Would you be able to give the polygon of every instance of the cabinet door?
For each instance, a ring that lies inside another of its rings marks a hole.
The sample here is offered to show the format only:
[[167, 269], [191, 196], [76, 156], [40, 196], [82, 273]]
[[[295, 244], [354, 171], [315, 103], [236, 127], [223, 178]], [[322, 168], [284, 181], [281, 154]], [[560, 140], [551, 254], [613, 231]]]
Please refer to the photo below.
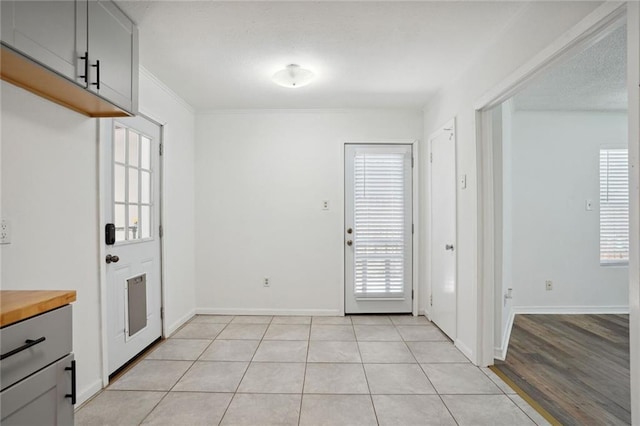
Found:
[[85, 87], [86, 81], [81, 77], [84, 73], [84, 61], [79, 58], [85, 54], [87, 47], [86, 21], [87, 17], [87, 2], [70, 0], [60, 1], [33, 1], [3, 0], [1, 4], [2, 24], [1, 36], [2, 42], [61, 75]]
[[72, 366], [73, 354], [68, 356], [52, 364], [0, 393], [0, 402], [2, 406], [2, 417], [1, 422], [3, 426], [24, 425], [50, 425], [65, 426], [74, 424], [74, 408], [68, 395], [72, 392], [71, 372], [65, 368]]
[[137, 29], [130, 19], [111, 1], [101, 0], [91, 0], [88, 6], [88, 37], [90, 65], [90, 90], [94, 91], [107, 100], [121, 107], [130, 112], [135, 113], [137, 108], [137, 72], [138, 68], [137, 51]]

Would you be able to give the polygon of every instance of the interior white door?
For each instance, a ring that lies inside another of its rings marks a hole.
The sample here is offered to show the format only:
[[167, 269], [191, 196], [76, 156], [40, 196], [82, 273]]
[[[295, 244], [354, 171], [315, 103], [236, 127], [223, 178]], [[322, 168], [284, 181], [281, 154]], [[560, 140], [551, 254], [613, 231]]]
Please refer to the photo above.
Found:
[[430, 140], [430, 171], [430, 214], [431, 222], [430, 226], [431, 280], [431, 296], [430, 317], [435, 324], [452, 339], [456, 339], [456, 321], [457, 307], [456, 286], [456, 170], [455, 131], [453, 122], [436, 133]]
[[345, 152], [345, 313], [412, 313], [412, 149], [411, 145], [388, 145], [346, 144]]
[[[105, 250], [107, 320], [108, 369], [111, 374], [142, 351], [162, 335], [161, 302], [161, 251], [159, 230], [160, 222], [159, 202], [160, 180], [160, 146], [161, 130], [158, 125], [142, 117], [119, 119], [103, 119], [101, 126], [102, 143], [101, 156], [103, 179], [103, 191]], [[110, 244], [107, 227], [113, 224], [111, 234], [114, 241]]]

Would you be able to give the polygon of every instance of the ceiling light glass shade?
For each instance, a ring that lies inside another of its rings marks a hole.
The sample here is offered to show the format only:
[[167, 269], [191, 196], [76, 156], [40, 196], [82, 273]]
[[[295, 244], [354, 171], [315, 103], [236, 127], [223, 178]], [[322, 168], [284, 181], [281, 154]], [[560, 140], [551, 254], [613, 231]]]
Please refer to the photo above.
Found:
[[272, 80], [277, 84], [284, 87], [293, 88], [301, 87], [309, 84], [314, 79], [314, 73], [310, 70], [301, 68], [299, 65], [291, 64], [284, 69], [277, 72], [272, 76]]

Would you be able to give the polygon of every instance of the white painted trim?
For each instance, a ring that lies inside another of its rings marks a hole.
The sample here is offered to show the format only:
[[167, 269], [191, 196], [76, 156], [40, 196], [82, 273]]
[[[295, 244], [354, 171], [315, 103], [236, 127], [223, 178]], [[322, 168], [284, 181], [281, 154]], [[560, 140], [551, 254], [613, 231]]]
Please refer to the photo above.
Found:
[[[172, 324], [166, 326], [166, 333], [163, 335], [167, 337], [171, 335], [177, 330], [191, 319], [196, 315], [196, 308], [184, 315]], [[166, 324], [166, 320], [164, 323]]]
[[344, 313], [341, 313], [339, 309], [258, 309], [236, 308], [196, 308], [195, 313], [198, 315], [265, 315], [288, 316], [344, 316]]
[[494, 358], [503, 361], [506, 359], [507, 352], [514, 321], [515, 317], [515, 313], [513, 308], [510, 310], [506, 325], [503, 331], [501, 345], [502, 346], [494, 348]]
[[608, 27], [612, 26], [624, 16], [626, 3], [620, 2], [605, 2], [548, 46], [504, 79], [474, 103], [475, 115], [476, 158], [477, 164], [478, 194], [477, 270], [478, 282], [474, 290], [477, 294], [472, 295], [477, 301], [478, 316], [477, 325], [477, 356], [473, 359], [480, 365], [491, 365], [495, 354], [494, 335], [494, 270], [495, 264], [494, 251], [495, 247], [493, 185], [493, 154], [490, 109], [511, 97], [530, 81], [568, 52], [593, 41], [599, 33], [606, 32]]
[[623, 16], [626, 3], [617, 1], [607, 1], [588, 15], [582, 20], [537, 54], [477, 100], [474, 105], [474, 109], [479, 110], [491, 108], [501, 103], [511, 97], [519, 91], [542, 71], [554, 64], [560, 58], [567, 53], [587, 42], [595, 35]]
[[90, 399], [98, 393], [103, 389], [102, 379], [98, 379], [80, 391], [77, 396], [77, 401], [75, 405], [75, 410], [80, 409], [81, 405]]
[[455, 347], [456, 346], [472, 363], [474, 358], [473, 355], [473, 351], [468, 347], [461, 341], [457, 338], [454, 343]]
[[630, 327], [631, 411], [632, 416], [631, 423], [640, 426], [640, 87], [640, 4], [635, 1], [628, 4], [627, 24], [628, 62], [628, 75], [629, 128], [628, 132], [629, 142], [630, 179], [630, 236], [629, 283]]
[[315, 109], [311, 108], [305, 109], [280, 109], [276, 108], [268, 109], [217, 109], [197, 111], [196, 115], [214, 115], [237, 114], [315, 114], [322, 113], [333, 114], [356, 113], [379, 112], [386, 112], [390, 111], [397, 112], [415, 112], [419, 113], [423, 110], [419, 107], [415, 108], [319, 108]]
[[192, 106], [176, 93], [171, 89], [152, 73], [143, 66], [139, 65], [139, 71], [140, 75], [143, 75], [151, 80], [160, 88], [176, 101], [179, 104], [188, 111], [193, 114], [197, 112]]
[[629, 307], [621, 305], [612, 305], [610, 306], [513, 306], [510, 316], [514, 316], [520, 314], [560, 314], [564, 315], [605, 314], [629, 314]]

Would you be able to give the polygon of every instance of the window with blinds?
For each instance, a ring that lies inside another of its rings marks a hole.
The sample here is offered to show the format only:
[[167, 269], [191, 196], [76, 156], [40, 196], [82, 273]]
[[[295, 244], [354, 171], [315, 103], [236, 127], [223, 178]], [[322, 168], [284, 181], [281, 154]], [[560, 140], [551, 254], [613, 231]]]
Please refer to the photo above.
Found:
[[356, 153], [354, 161], [354, 249], [355, 276], [354, 291], [356, 297], [382, 297], [397, 298], [404, 297], [406, 241], [406, 175], [405, 171], [407, 154], [403, 153]]
[[628, 165], [628, 149], [601, 148], [600, 153], [600, 261], [601, 265], [616, 264], [627, 264], [629, 259], [629, 188]]

